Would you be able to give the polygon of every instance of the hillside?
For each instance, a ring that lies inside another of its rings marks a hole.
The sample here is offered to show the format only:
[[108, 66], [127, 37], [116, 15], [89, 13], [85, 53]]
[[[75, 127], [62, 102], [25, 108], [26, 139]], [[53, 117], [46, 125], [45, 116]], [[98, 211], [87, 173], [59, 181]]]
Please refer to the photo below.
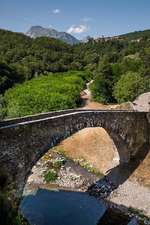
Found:
[[149, 30], [139, 31], [131, 32], [126, 34], [120, 35], [118, 36], [121, 38], [123, 38], [130, 41], [131, 40], [136, 40], [144, 38], [150, 38], [150, 30], [148, 29]]
[[[123, 40], [114, 39], [99, 41], [91, 39], [86, 43], [81, 43], [71, 46], [57, 39], [46, 37], [38, 37], [34, 39], [22, 34], [4, 30], [0, 30], [0, 94], [4, 95], [5, 91], [15, 85], [37, 77], [51, 73], [60, 73], [70, 71], [86, 71], [86, 75], [85, 80], [95, 80], [90, 86], [92, 97], [95, 102], [108, 104], [113, 103], [120, 103], [134, 100], [139, 95], [145, 92], [150, 92], [150, 42], [149, 38], [143, 37], [138, 41], [134, 42], [125, 39]], [[5, 103], [2, 95], [0, 98], [0, 112], [3, 111], [3, 106]]]
[[[123, 41], [123, 40], [137, 42], [135, 41], [140, 41], [141, 39], [145, 39], [150, 38], [150, 30], [148, 29], [146, 30], [140, 31], [136, 31], [123, 34], [119, 34], [114, 36], [103, 36], [95, 39], [97, 42], [102, 41], [118, 40]], [[90, 37], [87, 39], [91, 39]]]
[[44, 37], [33, 39], [22, 34], [4, 30], [0, 30], [0, 94], [5, 92], [4, 91], [12, 86], [16, 83], [20, 83], [26, 80], [32, 79], [33, 77], [37, 77], [40, 73], [55, 72], [61, 72], [66, 71], [70, 68], [71, 70], [71, 62], [73, 61], [72, 50], [71, 46], [61, 41], [52, 38]]
[[[109, 104], [120, 103], [133, 100], [140, 94], [150, 91], [150, 39], [142, 36], [139, 41], [133, 41], [129, 38], [125, 38], [120, 40], [114, 39], [98, 41], [91, 39], [86, 43], [82, 43], [72, 46], [67, 44], [60, 40], [47, 37], [43, 37], [31, 38], [25, 35], [4, 30], [0, 30], [0, 119], [16, 117], [58, 110], [81, 107], [81, 100], [80, 93], [85, 91], [86, 83], [90, 84], [88, 87], [91, 91], [92, 106], [90, 103], [86, 107], [92, 108], [101, 107], [101, 103], [105, 104], [106, 109], [111, 109], [115, 106]], [[106, 174], [108, 170], [117, 165], [118, 161], [118, 157], [115, 146], [106, 131], [100, 128], [85, 129], [63, 141], [59, 147], [68, 157], [86, 163], [85, 166], [92, 165], [94, 169], [102, 174]], [[150, 157], [148, 155], [143, 162], [132, 175], [132, 179], [149, 186], [149, 173]], [[149, 197], [140, 195], [141, 189], [136, 188], [137, 195], [144, 200], [144, 207], [146, 197], [146, 207]], [[124, 193], [127, 200], [127, 195], [133, 191], [130, 187]], [[136, 196], [132, 199], [127, 203], [134, 203]], [[120, 197], [119, 193], [116, 201], [119, 205]]]

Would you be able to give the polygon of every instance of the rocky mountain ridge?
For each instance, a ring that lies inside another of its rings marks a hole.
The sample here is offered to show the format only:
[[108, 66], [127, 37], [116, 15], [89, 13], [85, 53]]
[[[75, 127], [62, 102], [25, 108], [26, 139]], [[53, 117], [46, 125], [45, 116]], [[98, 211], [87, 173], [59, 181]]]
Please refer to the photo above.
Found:
[[32, 37], [30, 38], [44, 37], [42, 36], [47, 37], [58, 39], [63, 41], [67, 43], [68, 44], [72, 45], [80, 43], [80, 41], [73, 36], [66, 32], [60, 32], [52, 28], [45, 28], [41, 26], [32, 26], [26, 33], [26, 35]]

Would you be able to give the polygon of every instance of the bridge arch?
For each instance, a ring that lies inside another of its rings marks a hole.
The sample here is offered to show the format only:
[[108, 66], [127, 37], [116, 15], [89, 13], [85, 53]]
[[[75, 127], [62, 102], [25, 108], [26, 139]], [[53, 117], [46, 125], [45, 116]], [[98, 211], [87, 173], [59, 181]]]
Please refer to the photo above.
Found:
[[118, 150], [121, 163], [130, 162], [131, 158], [136, 156], [136, 153], [142, 149], [145, 145], [149, 143], [149, 125], [146, 113], [131, 112], [123, 111], [112, 111], [78, 110], [60, 112], [38, 116], [9, 121], [1, 125], [0, 130], [0, 150], [1, 148], [0, 163], [2, 168], [5, 172], [8, 178], [8, 184], [11, 184], [11, 195], [15, 198], [21, 197], [26, 180], [32, 168], [35, 164], [49, 149], [68, 137], [80, 130], [89, 127], [100, 127], [104, 128], [113, 140]]
[[[116, 147], [113, 140], [111, 138], [104, 128], [100, 127], [91, 127], [89, 128], [85, 128], [77, 132], [70, 137], [69, 137], [62, 141], [61, 142], [55, 149], [59, 152], [59, 151], [63, 153], [69, 158], [75, 160], [75, 161], [82, 160], [88, 163], [92, 166], [98, 171], [99, 171], [104, 174], [108, 173], [111, 169], [119, 165], [120, 165], [120, 159], [117, 148]], [[51, 151], [50, 149], [46, 154], [48, 157]], [[45, 158], [44, 156], [43, 161]], [[41, 159], [40, 160], [42, 163]], [[34, 174], [34, 169], [33, 172]]]

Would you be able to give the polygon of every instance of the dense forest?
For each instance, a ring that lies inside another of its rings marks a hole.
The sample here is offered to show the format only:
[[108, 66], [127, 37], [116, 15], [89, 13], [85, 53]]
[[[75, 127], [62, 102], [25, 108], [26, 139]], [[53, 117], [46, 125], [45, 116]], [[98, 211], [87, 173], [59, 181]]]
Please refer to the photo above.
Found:
[[55, 39], [43, 37], [32, 39], [20, 33], [15, 33], [10, 31], [0, 30], [0, 113], [1, 117], [5, 117], [20, 116], [38, 112], [67, 108], [77, 107], [79, 103], [79, 92], [72, 92], [75, 90], [80, 91], [87, 79], [95, 79], [91, 86], [92, 95], [94, 100], [105, 103], [113, 103], [118, 102], [131, 101], [139, 95], [144, 92], [150, 91], [150, 31], [136, 32], [113, 38], [103, 38], [97, 39], [89, 38], [88, 43], [82, 43], [72, 46]]

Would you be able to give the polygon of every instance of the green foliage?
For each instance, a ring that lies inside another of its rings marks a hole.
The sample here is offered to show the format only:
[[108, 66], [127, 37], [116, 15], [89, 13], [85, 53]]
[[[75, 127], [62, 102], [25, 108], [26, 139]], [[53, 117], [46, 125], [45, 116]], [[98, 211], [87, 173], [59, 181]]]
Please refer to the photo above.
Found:
[[127, 101], [131, 101], [135, 99], [136, 97], [142, 93], [149, 91], [150, 91], [150, 81], [149, 79], [144, 77], [137, 73], [132, 72], [128, 72], [128, 73], [121, 76], [121, 78], [116, 84], [114, 88], [114, 95], [117, 101], [120, 103]]
[[14, 207], [8, 199], [9, 199], [7, 195], [4, 191], [0, 191], [0, 220], [1, 224], [8, 225], [28, 225], [28, 223], [27, 222], [19, 212], [18, 213], [15, 207]]
[[[135, 72], [141, 74], [145, 77], [150, 77], [150, 29], [142, 32], [135, 32], [128, 34], [119, 36], [118, 38], [110, 39], [101, 38], [96, 40], [90, 38], [87, 43], [81, 43], [74, 46], [67, 45], [61, 41], [46, 37], [43, 37], [32, 39], [22, 34], [12, 32], [3, 30], [0, 30], [0, 94], [4, 94], [6, 90], [14, 86], [15, 84], [36, 78], [42, 75], [46, 75], [51, 72], [55, 73], [76, 70], [88, 71], [89, 72], [81, 75], [84, 80], [89, 80], [94, 78], [94, 82], [91, 86], [93, 97], [96, 101], [107, 103], [115, 102], [113, 91], [114, 87], [124, 73]], [[20, 103], [16, 103], [14, 99], [11, 104], [15, 103], [15, 107], [10, 107], [10, 111], [7, 106], [9, 116], [19, 116], [37, 112], [37, 108], [39, 108], [38, 112], [42, 112], [49, 109], [51, 110], [75, 107], [77, 102], [72, 101], [70, 96], [60, 97], [60, 92], [59, 91], [54, 93], [55, 98], [60, 100], [47, 104], [44, 109], [41, 103], [46, 104], [39, 95], [39, 101], [35, 100], [32, 92], [32, 100], [29, 97], [29, 106], [24, 107], [25, 112], [16, 113], [20, 108]], [[31, 110], [32, 101], [37, 105]], [[47, 99], [53, 98], [47, 95]], [[39, 92], [37, 90], [35, 97]], [[135, 93], [137, 97], [139, 92]], [[64, 106], [61, 106], [61, 101]]]
[[19, 85], [5, 92], [4, 98], [6, 109], [7, 117], [16, 117], [50, 111], [61, 110], [70, 108], [74, 108], [78, 106], [80, 102], [80, 93], [84, 86], [84, 82], [81, 77], [85, 74], [81, 72], [67, 72], [69, 73], [50, 74], [47, 76], [40, 76], [39, 78], [35, 78], [30, 81], [28, 81], [21, 85]]
[[16, 74], [15, 70], [11, 67], [4, 63], [0, 63], [0, 94], [4, 93], [4, 91], [13, 86], [13, 84], [17, 83], [19, 79], [19, 78]]
[[122, 73], [124, 73], [128, 71], [137, 72], [141, 70], [143, 65], [142, 60], [140, 58], [136, 58], [136, 56], [134, 55], [131, 55], [124, 57], [121, 63]]
[[[11, 87], [15, 83], [25, 81], [37, 76], [46, 71], [49, 72], [60, 72], [67, 71], [70, 65], [73, 60], [72, 51], [72, 47], [66, 44], [61, 41], [50, 38], [44, 37], [32, 39], [22, 34], [12, 32], [3, 30], [0, 30], [0, 93], [2, 93], [1, 90], [3, 91]], [[5, 63], [5, 67], [9, 67], [3, 70], [1, 63]], [[16, 79], [17, 76], [17, 81]]]
[[134, 40], [142, 38], [149, 37], [150, 35], [150, 30], [146, 30], [142, 31], [137, 31], [125, 34], [120, 36], [122, 38], [124, 38], [128, 40]]
[[1, 94], [0, 97], [0, 120], [4, 118], [5, 114], [4, 100], [3, 96]]
[[60, 159], [55, 159], [57, 160], [52, 160], [52, 167], [55, 169], [60, 169], [63, 164], [64, 166], [65, 160], [63, 159], [64, 160]]
[[98, 102], [105, 103], [107, 102], [106, 96], [107, 92], [107, 88], [105, 80], [102, 76], [101, 74], [101, 76], [97, 76], [94, 81], [90, 86], [90, 87], [92, 94], [93, 99]]
[[56, 180], [57, 178], [57, 174], [55, 170], [53, 169], [49, 169], [47, 173], [46, 171], [46, 174], [44, 176], [45, 181], [48, 183]]
[[86, 159], [81, 158], [79, 159], [73, 160], [82, 167], [86, 169], [87, 171], [96, 175], [102, 178], [103, 176], [104, 178], [104, 174], [100, 172], [85, 160]]
[[[124, 43], [124, 45], [120, 45], [121, 49], [120, 53], [117, 53], [117, 55], [120, 55], [116, 61], [110, 57], [112, 53], [113, 48], [120, 48], [113, 40], [111, 43], [110, 54], [109, 52], [105, 52], [103, 56], [101, 61], [99, 62], [95, 71], [95, 76], [93, 84], [91, 86], [92, 95], [94, 100], [105, 103], [112, 103], [116, 101], [120, 102], [128, 100], [133, 100], [133, 98], [144, 92], [149, 90], [149, 86], [150, 80], [147, 78], [150, 77], [150, 63], [149, 65], [150, 54], [149, 47], [150, 43], [147, 39], [136, 42], [126, 42], [120, 39], [120, 43]], [[123, 74], [127, 74], [128, 73], [136, 73], [141, 74], [141, 79], [143, 83], [143, 87], [133, 88], [134, 95], [130, 96], [130, 90], [132, 85], [130, 82], [126, 83], [126, 91], [129, 96], [121, 100], [118, 96], [119, 96], [119, 88], [116, 95], [113, 92], [117, 84], [121, 78]], [[110, 40], [104, 43], [108, 48]], [[142, 51], [139, 53], [139, 49]]]
[[106, 61], [108, 60], [104, 60], [98, 65], [97, 74], [95, 78], [93, 84], [92, 82], [91, 88], [93, 99], [99, 102], [107, 103], [115, 101], [114, 100], [112, 95], [113, 81], [113, 77], [111, 65]]

